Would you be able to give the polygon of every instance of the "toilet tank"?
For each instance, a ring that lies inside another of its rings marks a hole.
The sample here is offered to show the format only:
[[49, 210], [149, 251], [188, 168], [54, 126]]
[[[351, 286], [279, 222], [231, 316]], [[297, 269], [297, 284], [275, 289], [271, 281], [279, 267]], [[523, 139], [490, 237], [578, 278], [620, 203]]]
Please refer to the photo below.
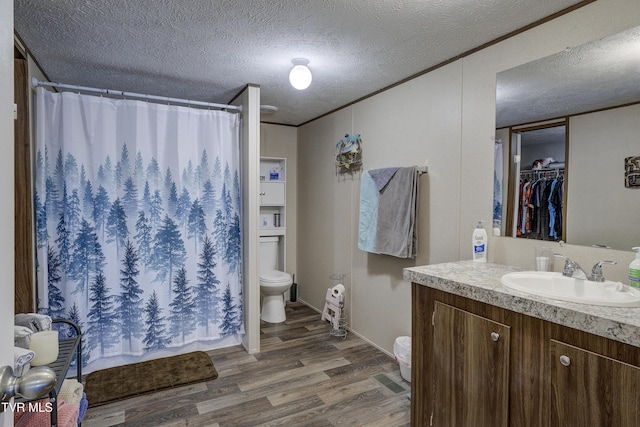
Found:
[[270, 270], [278, 270], [279, 268], [278, 258], [279, 250], [279, 236], [261, 236], [259, 243], [259, 271], [262, 272]]

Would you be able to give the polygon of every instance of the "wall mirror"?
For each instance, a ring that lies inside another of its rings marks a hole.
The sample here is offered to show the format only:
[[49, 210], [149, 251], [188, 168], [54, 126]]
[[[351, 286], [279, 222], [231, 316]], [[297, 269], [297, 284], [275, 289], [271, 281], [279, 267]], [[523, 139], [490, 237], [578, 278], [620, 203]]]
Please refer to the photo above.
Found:
[[[494, 220], [501, 220], [501, 235], [522, 238], [541, 238], [536, 234], [518, 232], [518, 204], [516, 196], [521, 186], [520, 171], [534, 168], [533, 162], [551, 157], [553, 161], [539, 166], [546, 170], [522, 172], [524, 179], [553, 178], [562, 174], [563, 205], [561, 239], [571, 244], [602, 247], [624, 250], [640, 245], [640, 188], [625, 187], [625, 159], [640, 155], [640, 39], [640, 26], [576, 47], [570, 47], [559, 53], [498, 73], [496, 95], [496, 176], [494, 202]], [[563, 141], [563, 146], [549, 147], [559, 139]]]

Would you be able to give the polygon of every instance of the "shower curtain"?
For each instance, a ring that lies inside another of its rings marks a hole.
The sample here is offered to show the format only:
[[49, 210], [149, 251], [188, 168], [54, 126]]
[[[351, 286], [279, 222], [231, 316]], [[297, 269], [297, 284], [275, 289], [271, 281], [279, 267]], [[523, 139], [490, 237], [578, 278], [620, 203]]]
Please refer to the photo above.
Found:
[[150, 103], [143, 101], [105, 98], [68, 92], [56, 93], [38, 87], [36, 108], [35, 199], [38, 310], [43, 313], [76, 321], [83, 330], [83, 363], [88, 371], [200, 349], [210, 349], [239, 343], [243, 334], [241, 205], [239, 115], [226, 112]]

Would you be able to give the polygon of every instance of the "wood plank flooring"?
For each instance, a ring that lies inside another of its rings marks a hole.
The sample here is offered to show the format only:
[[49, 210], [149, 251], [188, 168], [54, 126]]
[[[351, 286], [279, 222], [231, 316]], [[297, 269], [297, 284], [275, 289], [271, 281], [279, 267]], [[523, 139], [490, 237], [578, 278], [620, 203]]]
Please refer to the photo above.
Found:
[[[320, 320], [320, 314], [300, 302], [287, 304], [287, 321], [280, 324], [261, 323], [261, 353], [248, 355], [240, 345], [208, 352], [220, 376], [215, 380], [172, 389], [88, 409], [82, 427], [128, 426], [197, 427], [247, 427], [270, 426], [309, 427], [352, 426], [391, 427], [410, 426], [410, 385], [401, 378], [398, 365], [392, 358], [350, 333], [345, 339], [329, 336], [329, 323]], [[394, 391], [372, 377], [382, 373], [403, 389]]]

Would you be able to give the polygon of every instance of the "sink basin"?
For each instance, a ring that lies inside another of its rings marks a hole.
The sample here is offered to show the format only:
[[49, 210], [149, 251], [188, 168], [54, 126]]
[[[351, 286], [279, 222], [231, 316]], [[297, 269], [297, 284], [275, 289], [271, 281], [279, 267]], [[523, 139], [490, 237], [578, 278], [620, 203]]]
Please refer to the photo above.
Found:
[[500, 281], [505, 286], [523, 292], [555, 299], [585, 304], [618, 307], [640, 307], [640, 290], [628, 287], [623, 291], [621, 282], [596, 282], [565, 277], [561, 273], [551, 272], [526, 271], [505, 274]]

